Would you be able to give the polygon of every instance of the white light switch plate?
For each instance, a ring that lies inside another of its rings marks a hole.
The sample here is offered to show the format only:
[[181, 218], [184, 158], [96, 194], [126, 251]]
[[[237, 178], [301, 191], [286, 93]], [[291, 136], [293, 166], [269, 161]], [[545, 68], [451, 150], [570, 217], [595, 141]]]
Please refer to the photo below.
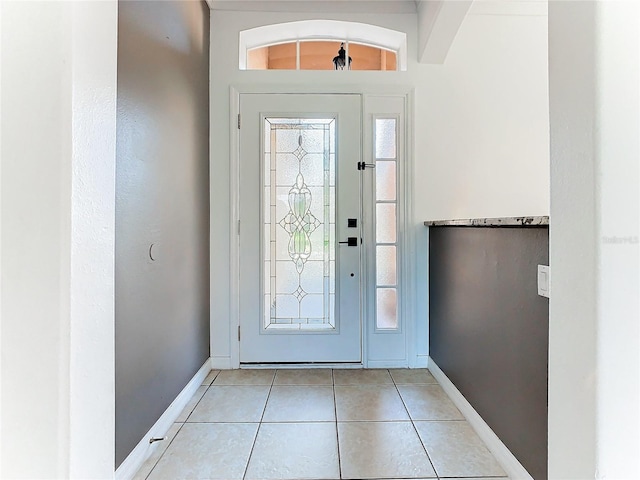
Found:
[[550, 294], [550, 267], [545, 265], [538, 265], [537, 279], [538, 295], [549, 298]]

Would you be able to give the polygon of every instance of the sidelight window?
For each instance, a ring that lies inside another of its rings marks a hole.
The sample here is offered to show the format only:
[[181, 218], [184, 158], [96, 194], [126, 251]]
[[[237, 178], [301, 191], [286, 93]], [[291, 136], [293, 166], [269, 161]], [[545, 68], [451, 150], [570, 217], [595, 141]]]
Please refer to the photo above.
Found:
[[398, 329], [398, 224], [398, 199], [397, 190], [398, 154], [397, 141], [398, 135], [396, 118], [376, 118], [374, 128], [375, 188], [376, 290], [376, 328], [382, 330]]

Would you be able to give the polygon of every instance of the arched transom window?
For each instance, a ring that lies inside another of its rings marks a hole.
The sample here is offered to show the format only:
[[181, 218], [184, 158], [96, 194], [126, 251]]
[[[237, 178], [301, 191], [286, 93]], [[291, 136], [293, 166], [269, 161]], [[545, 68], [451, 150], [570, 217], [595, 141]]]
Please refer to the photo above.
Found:
[[240, 32], [239, 69], [244, 70], [366, 70], [388, 71], [406, 70], [407, 56], [406, 34], [378, 26], [360, 23], [328, 20], [311, 20], [270, 25], [251, 29]]

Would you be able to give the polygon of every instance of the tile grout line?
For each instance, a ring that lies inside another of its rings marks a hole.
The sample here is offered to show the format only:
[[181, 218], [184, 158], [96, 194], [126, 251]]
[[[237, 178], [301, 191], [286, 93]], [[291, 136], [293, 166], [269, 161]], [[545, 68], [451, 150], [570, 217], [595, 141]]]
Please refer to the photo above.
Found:
[[167, 446], [164, 450], [160, 455], [149, 472], [145, 478], [145, 480], [148, 480], [151, 475], [158, 465], [171, 445], [187, 422], [187, 421], [193, 412], [200, 403], [209, 390], [220, 373], [220, 370], [211, 381], [210, 385], [199, 385], [202, 387], [207, 387], [203, 394], [193, 407], [193, 408], [187, 417], [183, 422], [173, 422], [173, 424], [180, 423], [180, 427]]
[[173, 422], [173, 424], [177, 423], [181, 424], [178, 430], [169, 442], [167, 446], [152, 467], [149, 472], [145, 477], [145, 480], [148, 480], [154, 470], [160, 461], [164, 456], [186, 423], [188, 419], [197, 406], [204, 397], [217, 377], [221, 373], [219, 371], [214, 377], [209, 385], [199, 385], [202, 386], [206, 386], [207, 388], [202, 396], [198, 401], [187, 417], [184, 422]]
[[269, 385], [269, 390], [258, 425], [254, 439], [252, 445], [249, 456], [248, 456], [244, 471], [242, 476], [242, 480], [245, 480], [247, 475], [248, 471], [249, 464], [254, 451], [257, 440], [258, 435], [261, 428], [264, 416], [271, 393], [277, 372], [277, 369], [275, 369], [273, 375], [270, 386]]
[[333, 396], [334, 410], [335, 421], [336, 435], [337, 448], [338, 458], [338, 470], [339, 478], [342, 479], [342, 473], [341, 460], [339, 439], [338, 426], [337, 407], [335, 386], [334, 369], [331, 369], [331, 375]]
[[183, 423], [187, 423], [190, 417], [204, 397], [213, 384], [213, 383], [217, 377], [220, 373], [219, 371], [209, 385], [200, 385], [202, 386], [206, 386], [206, 390], [200, 398], [196, 403], [193, 408], [189, 413]]
[[[307, 423], [311, 424], [326, 423], [336, 423], [336, 420], [312, 420], [302, 419], [304, 420], [276, 421], [272, 420], [264, 423], [273, 424], [294, 424]], [[411, 419], [402, 419], [398, 420], [343, 420], [338, 423], [407, 423], [411, 422]], [[191, 425], [204, 424], [258, 424], [261, 422], [253, 421], [200, 421], [198, 422], [187, 422]], [[459, 423], [466, 422], [463, 420], [418, 420], [427, 423], [434, 422], [443, 423]], [[176, 423], [183, 423], [181, 422], [173, 422]]]
[[145, 478], [145, 480], [148, 480], [160, 461], [164, 456], [182, 429], [184, 427], [185, 423], [181, 423], [181, 425], [176, 433], [170, 441], [166, 448], [158, 458], [149, 472]]
[[393, 383], [407, 413], [411, 422], [411, 424], [420, 442], [434, 472], [436, 476], [435, 478], [440, 478], [436, 470], [432, 460], [418, 432], [413, 419], [410, 413], [403, 397], [400, 392], [397, 383], [389, 371], [389, 375], [391, 376]]

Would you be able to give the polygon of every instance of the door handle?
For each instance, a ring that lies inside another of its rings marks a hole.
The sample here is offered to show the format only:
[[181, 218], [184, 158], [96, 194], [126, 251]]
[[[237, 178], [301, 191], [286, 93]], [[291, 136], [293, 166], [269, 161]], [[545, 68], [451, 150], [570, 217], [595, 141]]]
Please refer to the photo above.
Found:
[[341, 244], [345, 244], [348, 246], [358, 246], [358, 238], [356, 237], [348, 237], [347, 241], [341, 241], [337, 243]]

